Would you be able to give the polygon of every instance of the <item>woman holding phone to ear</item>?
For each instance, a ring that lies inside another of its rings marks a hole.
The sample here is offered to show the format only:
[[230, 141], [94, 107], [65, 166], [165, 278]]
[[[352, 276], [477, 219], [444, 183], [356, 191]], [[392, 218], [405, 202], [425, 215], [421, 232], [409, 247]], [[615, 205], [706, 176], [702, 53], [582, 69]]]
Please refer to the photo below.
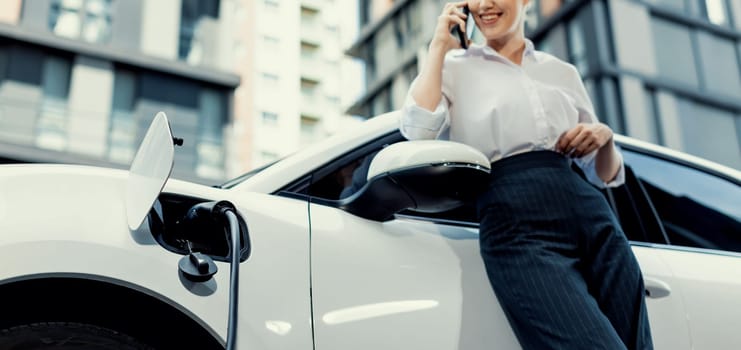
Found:
[[[598, 121], [577, 70], [570, 64], [533, 48], [533, 44], [524, 37], [524, 15], [532, 0], [471, 0], [446, 4], [438, 19], [434, 35], [429, 46], [427, 59], [409, 90], [400, 128], [407, 139], [446, 138], [471, 145], [486, 154], [493, 163], [490, 185], [478, 198], [477, 207], [480, 223], [480, 249], [489, 280], [522, 347], [528, 349], [652, 349], [641, 271], [624, 234], [604, 197], [595, 187], [615, 187], [625, 182], [622, 156], [614, 144], [611, 129]], [[472, 18], [486, 41], [485, 45], [472, 44], [465, 51], [450, 30], [457, 24], [465, 31], [467, 17], [461, 9], [467, 5]], [[589, 183], [570, 168], [572, 162], [582, 169]]]

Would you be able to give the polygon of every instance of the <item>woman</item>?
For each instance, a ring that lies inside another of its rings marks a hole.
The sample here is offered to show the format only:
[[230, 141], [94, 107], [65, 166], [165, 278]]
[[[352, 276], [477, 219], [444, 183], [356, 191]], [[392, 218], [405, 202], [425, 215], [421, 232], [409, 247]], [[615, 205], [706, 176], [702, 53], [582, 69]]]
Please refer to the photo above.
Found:
[[[526, 349], [651, 349], [652, 345], [640, 269], [617, 220], [599, 191], [569, 168], [572, 161], [578, 165], [592, 184], [601, 187], [618, 186], [624, 182], [623, 158], [614, 144], [611, 129], [598, 121], [578, 73], [573, 66], [545, 53], [534, 50], [531, 42], [524, 37], [524, 14], [531, 0], [471, 0], [447, 4], [439, 17], [426, 61], [410, 89], [400, 128], [407, 139], [446, 138], [471, 145], [486, 154], [492, 161], [492, 173], [489, 187], [478, 199], [481, 254], [492, 286], [521, 345]], [[465, 29], [466, 16], [460, 9], [466, 6], [486, 41], [485, 45], [472, 45], [465, 51], [450, 31], [455, 24]]]

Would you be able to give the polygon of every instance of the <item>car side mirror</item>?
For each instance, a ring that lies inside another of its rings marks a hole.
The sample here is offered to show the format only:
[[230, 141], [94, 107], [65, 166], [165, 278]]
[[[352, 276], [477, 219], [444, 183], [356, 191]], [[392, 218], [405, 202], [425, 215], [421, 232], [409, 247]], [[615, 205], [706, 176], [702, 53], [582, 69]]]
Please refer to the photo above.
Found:
[[358, 191], [351, 196], [340, 201], [337, 205], [346, 211], [370, 220], [385, 221], [392, 219], [395, 213], [405, 210], [430, 213], [446, 211], [462, 205], [465, 201], [473, 199], [485, 186], [489, 179], [490, 165], [488, 158], [475, 148], [457, 142], [434, 140], [420, 140], [395, 143], [381, 150], [371, 161], [367, 176], [367, 183]]

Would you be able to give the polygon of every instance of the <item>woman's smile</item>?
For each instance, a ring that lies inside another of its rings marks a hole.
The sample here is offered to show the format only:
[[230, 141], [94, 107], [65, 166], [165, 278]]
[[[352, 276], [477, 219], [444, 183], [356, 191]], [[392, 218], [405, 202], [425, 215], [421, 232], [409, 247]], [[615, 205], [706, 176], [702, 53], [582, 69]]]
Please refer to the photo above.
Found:
[[485, 26], [494, 26], [503, 15], [503, 12], [488, 12], [490, 13], [481, 14], [479, 15], [480, 21], [480, 25]]

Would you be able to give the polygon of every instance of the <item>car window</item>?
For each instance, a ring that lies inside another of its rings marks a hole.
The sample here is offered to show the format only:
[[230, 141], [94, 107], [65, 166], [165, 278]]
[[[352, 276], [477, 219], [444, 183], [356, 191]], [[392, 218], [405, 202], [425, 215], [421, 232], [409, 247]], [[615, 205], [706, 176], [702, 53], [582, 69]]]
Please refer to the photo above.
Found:
[[625, 150], [623, 153], [626, 165], [630, 165], [643, 186], [662, 224], [670, 244], [674, 245], [741, 252], [741, 186], [728, 180], [687, 166], [635, 152]]
[[317, 168], [311, 175], [311, 180], [308, 187], [301, 189], [300, 193], [312, 197], [332, 201], [340, 200], [348, 197], [355, 193], [366, 183], [366, 179], [369, 166], [375, 154], [388, 145], [405, 140], [398, 131], [383, 136], [364, 145], [354, 149], [324, 165]]
[[642, 183], [635, 175], [630, 165], [626, 161], [625, 168], [625, 183], [620, 186], [612, 188], [601, 189], [617, 218], [620, 222], [622, 229], [628, 239], [633, 242], [668, 244], [669, 242], [663, 227], [648, 196]]

